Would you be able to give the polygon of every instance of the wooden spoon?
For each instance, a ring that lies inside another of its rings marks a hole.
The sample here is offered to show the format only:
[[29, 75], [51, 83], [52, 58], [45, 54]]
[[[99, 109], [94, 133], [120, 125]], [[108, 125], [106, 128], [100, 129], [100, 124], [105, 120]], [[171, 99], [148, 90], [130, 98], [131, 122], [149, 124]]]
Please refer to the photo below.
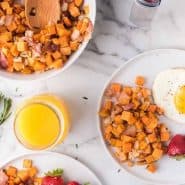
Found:
[[58, 20], [60, 20], [61, 11], [60, 8], [60, 4], [59, 0], [25, 0], [25, 12], [28, 23], [31, 29], [41, 29], [45, 27], [45, 26], [49, 24], [53, 24], [57, 23]]

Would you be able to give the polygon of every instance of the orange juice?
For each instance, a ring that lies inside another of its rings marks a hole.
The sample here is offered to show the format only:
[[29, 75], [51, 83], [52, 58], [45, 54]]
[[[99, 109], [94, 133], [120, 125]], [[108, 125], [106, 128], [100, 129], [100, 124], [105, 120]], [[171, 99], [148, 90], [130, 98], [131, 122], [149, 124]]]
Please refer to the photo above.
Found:
[[26, 147], [34, 150], [38, 150], [45, 149], [55, 146], [63, 141], [67, 135], [69, 131], [70, 125], [69, 118], [69, 114], [65, 104], [62, 100], [55, 96], [50, 94], [42, 94], [44, 95], [39, 95], [32, 98], [26, 101], [21, 105], [17, 111], [14, 126], [15, 130], [15, 134], [19, 141]]

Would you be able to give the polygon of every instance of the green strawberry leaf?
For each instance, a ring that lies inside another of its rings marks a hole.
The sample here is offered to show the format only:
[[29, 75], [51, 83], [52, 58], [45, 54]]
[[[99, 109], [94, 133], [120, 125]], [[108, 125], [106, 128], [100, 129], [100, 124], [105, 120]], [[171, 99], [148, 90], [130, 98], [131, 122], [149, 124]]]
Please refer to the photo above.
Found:
[[185, 158], [185, 154], [181, 155], [178, 155], [171, 157], [177, 160], [178, 161], [184, 160]]
[[48, 176], [54, 177], [58, 176], [56, 177], [62, 176], [63, 172], [64, 172], [63, 169], [59, 168], [55, 169], [52, 171], [47, 171], [49, 172], [45, 173], [45, 176]]
[[91, 185], [89, 184], [91, 183], [87, 182], [82, 185]]

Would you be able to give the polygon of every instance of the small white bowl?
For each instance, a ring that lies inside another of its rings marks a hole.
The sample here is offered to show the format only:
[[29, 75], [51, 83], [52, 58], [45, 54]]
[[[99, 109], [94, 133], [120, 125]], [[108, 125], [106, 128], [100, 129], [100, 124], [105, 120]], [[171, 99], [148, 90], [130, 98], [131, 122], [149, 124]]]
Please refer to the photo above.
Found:
[[[14, 80], [24, 82], [29, 81], [33, 81], [38, 80], [36, 81], [44, 80], [48, 79], [48, 78], [56, 75], [64, 71], [65, 70], [75, 62], [82, 53], [86, 47], [89, 41], [84, 41], [76, 52], [74, 52], [73, 56], [72, 54], [65, 65], [60, 69], [55, 70], [51, 70], [41, 73], [35, 73], [27, 75], [22, 74], [10, 73], [3, 70], [0, 70], [0, 78], [10, 80]], [[85, 4], [88, 5], [89, 5], [90, 12], [89, 17], [93, 25], [94, 25], [95, 21], [96, 13], [96, 0], [85, 0]]]

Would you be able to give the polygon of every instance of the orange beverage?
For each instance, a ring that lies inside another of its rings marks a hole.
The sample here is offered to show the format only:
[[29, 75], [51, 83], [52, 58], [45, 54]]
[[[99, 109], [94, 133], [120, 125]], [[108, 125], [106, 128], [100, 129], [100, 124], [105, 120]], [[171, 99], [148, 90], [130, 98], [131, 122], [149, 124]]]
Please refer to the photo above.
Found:
[[64, 102], [59, 98], [53, 95], [49, 94], [42, 94], [34, 97], [24, 102], [17, 110], [14, 124], [15, 134], [20, 143], [21, 143], [27, 148], [34, 150], [38, 150], [47, 149], [55, 146], [61, 143], [65, 139], [68, 134], [70, 126], [69, 115], [67, 108]]

